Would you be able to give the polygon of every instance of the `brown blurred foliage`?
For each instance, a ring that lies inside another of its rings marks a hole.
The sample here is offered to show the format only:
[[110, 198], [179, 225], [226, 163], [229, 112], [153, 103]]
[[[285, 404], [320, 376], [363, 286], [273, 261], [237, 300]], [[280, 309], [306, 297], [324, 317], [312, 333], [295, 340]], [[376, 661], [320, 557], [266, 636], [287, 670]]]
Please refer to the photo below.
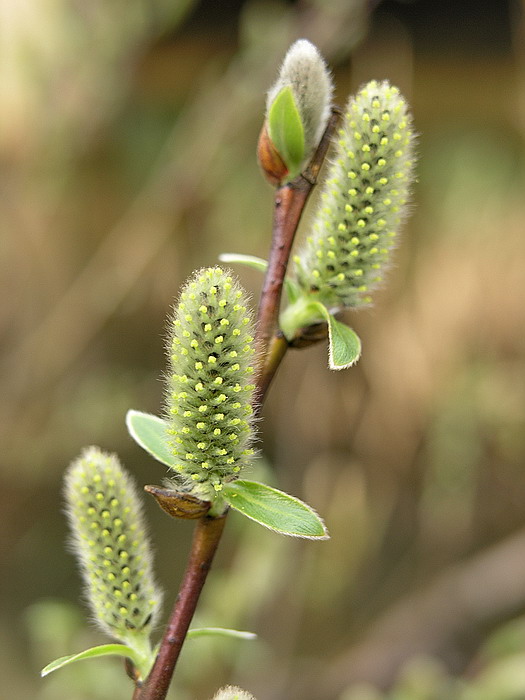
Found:
[[[177, 698], [206, 700], [226, 680], [248, 688], [260, 700], [333, 700], [353, 681], [369, 680], [387, 687], [406, 660], [417, 653], [435, 653], [454, 671], [472, 667], [486, 631], [525, 610], [525, 370], [524, 25], [516, 4], [440, 3], [371, 3], [364, 0], [253, 0], [220, 4], [164, 1], [117, 3], [35, 0], [27, 5], [6, 0], [0, 7], [0, 284], [0, 355], [1, 531], [0, 673], [6, 697], [80, 700], [129, 697], [118, 662], [88, 662], [84, 669], [39, 681], [38, 669], [57, 655], [76, 652], [100, 639], [86, 627], [78, 608], [80, 585], [72, 557], [66, 553], [60, 481], [65, 467], [87, 443], [118, 452], [141, 484], [161, 479], [164, 472], [130, 442], [123, 420], [129, 407], [158, 413], [162, 400], [164, 319], [180, 284], [194, 268], [214, 263], [220, 251], [267, 255], [272, 195], [257, 169], [255, 151], [267, 87], [290, 42], [304, 35], [318, 45], [333, 67], [340, 102], [364, 80], [389, 78], [410, 98], [419, 133], [419, 181], [414, 194], [414, 210], [387, 287], [378, 294], [374, 308], [346, 318], [363, 339], [363, 357], [355, 369], [337, 375], [326, 370], [326, 347], [290, 352], [272, 390], [261, 427], [263, 449], [280, 487], [308, 500], [325, 517], [333, 539], [320, 544], [290, 542], [233, 518], [199, 613], [200, 623], [254, 629], [261, 637], [255, 644], [191, 642], [179, 674]], [[175, 528], [148, 502], [159, 575], [172, 599], [189, 549], [190, 525]], [[261, 281], [256, 272], [237, 271], [256, 301]]]

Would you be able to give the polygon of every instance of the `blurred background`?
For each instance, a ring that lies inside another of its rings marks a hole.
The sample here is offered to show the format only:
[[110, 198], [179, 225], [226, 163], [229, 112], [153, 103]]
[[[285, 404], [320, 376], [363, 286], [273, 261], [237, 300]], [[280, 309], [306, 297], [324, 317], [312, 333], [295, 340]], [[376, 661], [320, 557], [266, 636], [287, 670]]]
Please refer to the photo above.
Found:
[[[368, 78], [391, 79], [411, 102], [419, 138], [419, 175], [413, 211], [386, 288], [376, 295], [374, 307], [345, 317], [363, 339], [363, 358], [345, 373], [329, 373], [324, 345], [289, 353], [270, 393], [261, 427], [264, 457], [259, 465], [279, 487], [305, 499], [324, 516], [333, 538], [324, 544], [286, 540], [232, 515], [198, 613], [198, 624], [231, 626], [258, 632], [258, 642], [194, 640], [185, 648], [171, 698], [206, 700], [225, 682], [240, 684], [261, 700], [376, 700], [385, 694], [396, 700], [523, 700], [525, 696], [525, 28], [522, 2], [319, 0], [144, 0], [75, 2], [71, 0], [0, 0], [0, 368], [0, 513], [0, 673], [3, 696], [17, 700], [125, 700], [132, 694], [118, 659], [89, 661], [40, 680], [39, 669], [54, 658], [105, 641], [86, 621], [79, 576], [66, 544], [61, 481], [65, 466], [89, 443], [118, 453], [139, 484], [161, 482], [165, 471], [131, 442], [123, 421], [128, 407], [158, 413], [162, 404], [165, 318], [181, 283], [196, 267], [214, 264], [220, 251], [267, 256], [273, 195], [258, 171], [254, 149], [263, 117], [265, 94], [291, 41], [303, 36], [316, 43], [333, 68], [339, 104]], [[188, 553], [192, 525], [170, 522], [152, 501], [145, 504], [156, 552], [156, 568], [171, 606]], [[237, 271], [256, 301], [262, 280], [255, 271]]]

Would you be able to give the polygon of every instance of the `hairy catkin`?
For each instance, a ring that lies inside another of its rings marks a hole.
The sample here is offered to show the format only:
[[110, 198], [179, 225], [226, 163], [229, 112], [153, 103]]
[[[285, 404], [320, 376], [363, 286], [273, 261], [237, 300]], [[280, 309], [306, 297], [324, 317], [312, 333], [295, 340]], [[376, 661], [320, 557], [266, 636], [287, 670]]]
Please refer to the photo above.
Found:
[[184, 286], [170, 323], [168, 388], [166, 398], [166, 411], [169, 424], [169, 444], [178, 464], [175, 469], [183, 486], [192, 493], [211, 501], [222, 488], [222, 483], [236, 477], [252, 455], [253, 430], [254, 354], [254, 328], [245, 293], [234, 279], [220, 267], [199, 270]]
[[70, 465], [65, 476], [65, 493], [68, 517], [72, 534], [72, 548], [79, 560], [85, 584], [86, 594], [96, 622], [111, 636], [122, 641], [128, 641], [135, 635], [148, 635], [160, 611], [162, 596], [153, 579], [151, 555], [140, 503], [133, 483], [115, 455], [105, 453], [95, 446], [84, 450], [79, 458]]
[[314, 221], [312, 234], [294, 258], [295, 275], [300, 285], [306, 293], [314, 293], [317, 299], [329, 307], [353, 307], [371, 303], [369, 293], [380, 283], [405, 215], [413, 178], [413, 157], [414, 135], [407, 105], [397, 88], [386, 82], [371, 81], [360, 89], [356, 96], [349, 101], [332, 162]]

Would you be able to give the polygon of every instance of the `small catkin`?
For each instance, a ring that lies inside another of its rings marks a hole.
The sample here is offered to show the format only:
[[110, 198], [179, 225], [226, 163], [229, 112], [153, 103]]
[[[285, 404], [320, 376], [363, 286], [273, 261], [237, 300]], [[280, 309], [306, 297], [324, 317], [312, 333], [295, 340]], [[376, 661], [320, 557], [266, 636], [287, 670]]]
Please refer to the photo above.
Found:
[[218, 691], [212, 700], [256, 700], [252, 694], [237, 687], [231, 686], [226, 686]]
[[285, 57], [276, 82], [269, 90], [267, 98], [267, 110], [269, 111], [274, 100], [283, 88], [289, 86], [292, 91], [301, 119], [304, 130], [305, 144], [305, 158], [309, 157], [317, 146], [326, 127], [330, 113], [333, 88], [331, 77], [325, 62], [318, 50], [312, 43], [305, 39], [300, 39], [291, 46]]
[[160, 611], [162, 595], [154, 583], [150, 550], [141, 509], [134, 484], [115, 455], [104, 453], [95, 446], [84, 450], [79, 458], [70, 465], [65, 476], [65, 493], [68, 517], [72, 533], [72, 548], [79, 560], [86, 588], [87, 597], [96, 621], [103, 630], [116, 639], [132, 644], [133, 638], [147, 636]]
[[413, 179], [413, 157], [414, 134], [406, 103], [398, 89], [387, 82], [372, 81], [362, 87], [355, 97], [350, 99], [336, 146], [335, 157], [330, 169], [313, 225], [313, 234], [294, 258], [297, 279], [304, 291], [315, 293], [317, 299], [330, 308], [353, 307], [371, 303], [369, 292], [379, 285], [407, 210], [407, 204]]
[[199, 270], [183, 288], [170, 325], [168, 390], [167, 395], [167, 419], [169, 423], [169, 442], [173, 454], [179, 463], [175, 468], [182, 486], [191, 493], [207, 500], [212, 500], [222, 488], [222, 482], [235, 479], [254, 451], [250, 447], [253, 440], [253, 413], [254, 335], [253, 320], [247, 306], [246, 296], [238, 283], [220, 267]]

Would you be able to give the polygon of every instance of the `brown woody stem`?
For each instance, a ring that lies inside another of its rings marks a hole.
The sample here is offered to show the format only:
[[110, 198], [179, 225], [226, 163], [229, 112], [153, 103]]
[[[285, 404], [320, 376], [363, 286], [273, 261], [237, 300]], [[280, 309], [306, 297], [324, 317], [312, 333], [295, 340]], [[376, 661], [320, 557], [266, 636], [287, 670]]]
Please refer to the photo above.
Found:
[[213, 518], [205, 516], [197, 522], [192, 543], [190, 556], [176, 602], [162, 640], [159, 651], [153, 667], [143, 687], [137, 696], [137, 700], [164, 700], [168, 691], [174, 669], [197, 605], [200, 594], [213, 560], [225, 524], [226, 516]]
[[[334, 110], [318, 148], [306, 171], [293, 181], [276, 190], [272, 242], [268, 265], [260, 301], [258, 314], [257, 349], [262, 361], [256, 384], [255, 405], [260, 410], [269, 386], [288, 347], [288, 343], [278, 328], [278, 323], [282, 290], [291, 249], [300, 218], [317, 178], [339, 117], [339, 112]], [[197, 522], [188, 563], [180, 589], [151, 672], [141, 688], [138, 684], [131, 700], [165, 700], [174, 670], [223, 530], [226, 518], [226, 514], [220, 518], [203, 517]]]
[[291, 182], [276, 189], [274, 212], [272, 241], [267, 270], [260, 299], [258, 315], [257, 344], [259, 357], [263, 358], [257, 386], [256, 404], [260, 407], [269, 386], [286, 351], [287, 343], [278, 327], [282, 291], [290, 254], [296, 232], [303, 212], [309, 197], [317, 181], [318, 175], [327, 153], [333, 133], [340, 117], [340, 110], [334, 108], [321, 141], [307, 169]]

